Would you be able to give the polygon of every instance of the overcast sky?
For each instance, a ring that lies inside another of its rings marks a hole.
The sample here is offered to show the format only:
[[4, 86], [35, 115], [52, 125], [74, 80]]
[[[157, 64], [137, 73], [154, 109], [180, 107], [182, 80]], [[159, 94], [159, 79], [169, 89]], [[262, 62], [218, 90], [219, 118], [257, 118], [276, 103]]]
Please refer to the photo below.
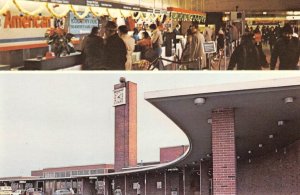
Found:
[[120, 77], [124, 76], [128, 80], [138, 84], [138, 162], [159, 161], [159, 148], [169, 146], [188, 144], [186, 137], [169, 119], [144, 99], [144, 92], [158, 90], [217, 84], [229, 84], [233, 82], [239, 82], [272, 78], [300, 76], [299, 72], [271, 72], [265, 71], [261, 72], [230, 72], [225, 73], [213, 72], [163, 73], [159, 72], [137, 73], [114, 72], [106, 73], [71, 73], [67, 72], [31, 73], [8, 73], [0, 74], [0, 177], [11, 176], [30, 176], [30, 171], [50, 167], [96, 164], [101, 163], [114, 163], [114, 119], [113, 94], [113, 85], [118, 83]]

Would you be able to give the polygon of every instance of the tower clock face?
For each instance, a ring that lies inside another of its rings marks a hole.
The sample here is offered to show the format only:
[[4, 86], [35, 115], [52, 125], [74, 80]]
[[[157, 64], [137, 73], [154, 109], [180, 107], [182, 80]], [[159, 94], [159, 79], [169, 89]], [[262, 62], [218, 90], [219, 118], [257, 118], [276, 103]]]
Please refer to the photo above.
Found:
[[122, 105], [126, 104], [126, 91], [125, 87], [123, 88], [122, 88], [114, 90], [114, 106]]

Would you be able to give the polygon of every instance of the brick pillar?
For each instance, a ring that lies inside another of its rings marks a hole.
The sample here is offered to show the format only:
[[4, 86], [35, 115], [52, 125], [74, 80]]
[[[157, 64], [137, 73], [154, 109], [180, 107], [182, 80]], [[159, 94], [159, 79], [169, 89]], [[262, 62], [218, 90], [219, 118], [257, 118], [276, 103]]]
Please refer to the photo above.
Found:
[[130, 82], [121, 83], [114, 86], [114, 89], [119, 89], [125, 87], [126, 89], [126, 104], [116, 106], [115, 109], [115, 163], [114, 165], [115, 171], [121, 171], [122, 168], [135, 166], [137, 165], [137, 84]]
[[234, 109], [229, 108], [227, 109], [219, 109], [213, 110], [212, 115], [212, 142], [213, 164], [213, 195], [237, 195], [236, 172], [236, 155], [235, 146], [234, 123]]

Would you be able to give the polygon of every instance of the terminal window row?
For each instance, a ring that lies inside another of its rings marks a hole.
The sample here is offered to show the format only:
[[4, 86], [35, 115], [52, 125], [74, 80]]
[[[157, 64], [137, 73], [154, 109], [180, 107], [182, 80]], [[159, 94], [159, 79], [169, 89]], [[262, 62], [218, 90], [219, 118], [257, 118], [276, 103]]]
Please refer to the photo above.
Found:
[[54, 172], [44, 172], [43, 174], [45, 178], [52, 178], [56, 177], [54, 178], [68, 177], [80, 175], [89, 175], [100, 174], [104, 173], [104, 169], [95, 169], [91, 170], [80, 170], [70, 171]]

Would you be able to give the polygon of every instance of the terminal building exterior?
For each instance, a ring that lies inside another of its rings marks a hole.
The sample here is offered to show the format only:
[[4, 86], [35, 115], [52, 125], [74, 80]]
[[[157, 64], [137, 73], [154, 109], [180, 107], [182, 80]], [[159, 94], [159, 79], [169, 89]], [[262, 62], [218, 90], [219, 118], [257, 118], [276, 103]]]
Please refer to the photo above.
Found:
[[[24, 178], [0, 178], [0, 185], [12, 185], [23, 188], [27, 185], [42, 188], [46, 195], [52, 195], [56, 189], [72, 187], [77, 194], [86, 195], [110, 195], [117, 186], [121, 188], [122, 194], [131, 195], [139, 193], [145, 195], [200, 195], [228, 195], [246, 195], [250, 194], [261, 195], [293, 195], [300, 194], [300, 100], [300, 77], [289, 79], [277, 79], [261, 81], [202, 87], [146, 92], [145, 99], [161, 111], [179, 126], [189, 139], [190, 145], [162, 148], [160, 162], [137, 164], [137, 124], [137, 84], [122, 79], [120, 83], [114, 86], [115, 124], [115, 165], [95, 165], [95, 167], [74, 167], [55, 169], [46, 169], [31, 172], [34, 177]], [[73, 175], [71, 171], [77, 171], [77, 175]], [[68, 168], [70, 175], [66, 173]]]

